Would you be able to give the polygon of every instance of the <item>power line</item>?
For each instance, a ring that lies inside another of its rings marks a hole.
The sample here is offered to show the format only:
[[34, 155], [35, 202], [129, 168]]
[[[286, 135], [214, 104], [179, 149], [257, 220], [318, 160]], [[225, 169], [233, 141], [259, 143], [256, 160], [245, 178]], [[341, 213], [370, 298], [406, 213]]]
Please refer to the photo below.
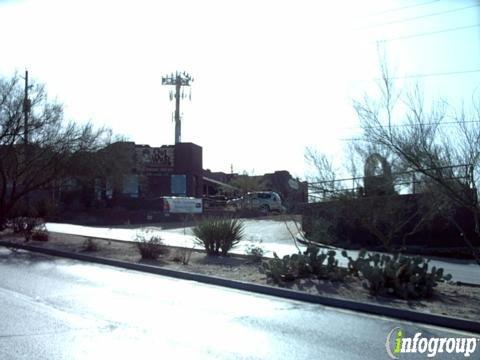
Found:
[[338, 140], [342, 141], [366, 141], [365, 139], [359, 138], [342, 138]]
[[390, 77], [390, 79], [400, 79], [419, 78], [423, 77], [440, 76], [447, 76], [451, 75], [464, 74], [475, 73], [480, 72], [480, 69], [473, 69], [471, 70], [460, 71], [442, 72], [434, 73], [420, 74], [410, 75], [395, 77]]
[[[465, 124], [469, 123], [469, 124], [473, 123], [478, 124], [476, 123], [480, 123], [480, 120], [472, 120], [468, 121], [454, 121], [434, 123], [407, 124], [396, 124], [390, 125], [390, 127], [395, 128], [402, 127], [410, 127], [429, 126], [436, 125], [440, 126], [444, 125]], [[354, 127], [349, 128], [351, 129], [360, 129], [358, 130], [368, 129], [389, 128], [389, 126], [388, 125], [378, 125], [380, 126], [376, 126], [360, 127], [362, 126]], [[345, 141], [364, 141], [364, 139], [360, 138], [344, 138], [338, 140]]]
[[383, 41], [387, 42], [399, 40], [408, 39], [417, 37], [428, 36], [443, 33], [457, 31], [474, 28], [476, 27], [480, 27], [480, 24], [475, 24], [473, 25], [456, 27], [452, 28], [444, 29], [436, 31], [419, 33], [396, 37], [382, 39], [377, 41], [383, 42]]
[[[390, 125], [390, 127], [414, 127], [422, 126], [443, 125], [459, 124], [466, 123], [480, 123], [480, 120], [471, 120], [469, 121], [453, 121], [434, 123], [429, 123], [409, 124], [396, 124]], [[387, 128], [389, 127], [388, 125], [383, 126], [381, 125], [378, 126], [372, 126], [364, 127], [364, 129]]]
[[369, 28], [379, 27], [383, 26], [412, 21], [425, 18], [430, 17], [438, 16], [450, 13], [457, 12], [476, 7], [480, 6], [480, 4], [473, 4], [475, 5], [466, 6], [466, 7], [447, 10], [440, 12], [427, 14], [414, 17], [397, 20], [392, 21], [378, 24], [376, 24], [364, 27], [364, 29]]
[[[393, 76], [388, 78], [391, 79], [397, 79], [395, 80], [401, 79], [420, 78], [438, 76], [443, 76], [460, 75], [474, 73], [478, 73], [480, 72], [480, 68], [476, 69], [466, 70], [460, 71], [440, 72], [434, 73], [416, 74], [401, 76]], [[364, 79], [356, 79], [350, 80], [355, 83], [362, 82], [366, 82], [374, 80], [378, 81], [383, 79], [376, 77], [378, 78]]]
[[439, 0], [435, 0], [431, 1], [419, 4], [405, 6], [391, 9], [384, 10], [384, 11], [377, 12], [370, 14], [373, 16], [384, 14], [389, 12], [393, 12], [411, 8], [429, 5], [430, 4], [439, 2]]

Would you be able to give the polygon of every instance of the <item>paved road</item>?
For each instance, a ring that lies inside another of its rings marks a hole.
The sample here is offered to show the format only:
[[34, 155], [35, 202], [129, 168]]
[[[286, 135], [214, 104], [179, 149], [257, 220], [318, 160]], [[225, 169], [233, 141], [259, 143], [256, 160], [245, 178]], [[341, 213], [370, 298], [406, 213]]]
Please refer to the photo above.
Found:
[[[441, 329], [417, 325], [314, 305], [148, 274], [39, 255], [21, 251], [16, 254], [0, 247], [0, 359], [232, 359], [387, 359], [385, 347], [386, 334], [395, 326], [401, 326], [408, 332], [420, 331], [427, 336], [472, 336]], [[426, 359], [424, 355], [407, 357], [414, 359]]]
[[[280, 256], [291, 254], [298, 251], [293, 242], [292, 235], [298, 234], [299, 227], [292, 221], [258, 220], [244, 220], [245, 226], [245, 233], [244, 240], [232, 252], [244, 255], [249, 245], [261, 246], [265, 251], [265, 256], [272, 256], [274, 251]], [[104, 228], [52, 223], [48, 223], [47, 227], [50, 231], [89, 236], [93, 236], [130, 241], [134, 241], [137, 234], [147, 231], [152, 235], [159, 235], [167, 245], [202, 248], [195, 243], [191, 228], [184, 228], [164, 230], [158, 227], [120, 228]], [[454, 281], [460, 281], [468, 283], [480, 284], [480, 266], [473, 261], [440, 259], [432, 259], [430, 265], [445, 268], [445, 273], [451, 273]], [[348, 260], [339, 255], [342, 249], [338, 249], [338, 258], [340, 266], [346, 266]], [[356, 259], [358, 251], [349, 250], [349, 255]], [[306, 247], [300, 246], [302, 250]]]

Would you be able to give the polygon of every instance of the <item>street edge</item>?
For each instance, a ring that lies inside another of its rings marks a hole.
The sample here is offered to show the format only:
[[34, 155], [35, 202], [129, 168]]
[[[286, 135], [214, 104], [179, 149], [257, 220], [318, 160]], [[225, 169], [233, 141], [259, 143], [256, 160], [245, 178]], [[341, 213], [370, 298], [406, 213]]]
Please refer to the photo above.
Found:
[[395, 308], [376, 304], [366, 303], [343, 299], [327, 297], [278, 287], [245, 282], [183, 271], [168, 269], [150, 265], [129, 262], [64, 251], [8, 242], [0, 240], [0, 246], [25, 250], [53, 256], [61, 257], [84, 261], [155, 274], [220, 286], [294, 300], [301, 301], [377, 315], [408, 321], [470, 332], [480, 333], [480, 322], [408, 310]]

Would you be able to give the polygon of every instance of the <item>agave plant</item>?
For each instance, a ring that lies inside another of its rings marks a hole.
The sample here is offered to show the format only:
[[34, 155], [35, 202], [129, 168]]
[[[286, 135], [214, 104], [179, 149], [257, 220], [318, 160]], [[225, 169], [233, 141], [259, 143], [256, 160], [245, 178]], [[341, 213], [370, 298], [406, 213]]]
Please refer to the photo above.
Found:
[[202, 221], [193, 228], [193, 232], [196, 238], [196, 242], [204, 247], [208, 255], [226, 255], [235, 246], [240, 242], [244, 234], [244, 224], [240, 220], [233, 218], [211, 218]]

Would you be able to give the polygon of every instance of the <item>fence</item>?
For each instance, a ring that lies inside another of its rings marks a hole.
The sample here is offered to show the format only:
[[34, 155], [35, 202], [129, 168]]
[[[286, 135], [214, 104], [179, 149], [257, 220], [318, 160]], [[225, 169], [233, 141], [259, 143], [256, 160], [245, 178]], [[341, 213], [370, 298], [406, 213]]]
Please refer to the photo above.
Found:
[[[356, 177], [315, 182], [310, 182], [308, 190], [309, 202], [319, 202], [330, 201], [341, 196], [362, 197], [372, 194], [372, 185], [377, 190], [375, 195], [384, 195], [399, 194], [401, 195], [422, 193], [427, 186], [432, 183], [431, 177], [427, 174], [437, 177], [441, 177], [444, 181], [451, 181], [476, 192], [474, 180], [473, 167], [471, 164], [462, 164], [442, 167], [394, 173], [388, 178], [383, 175], [367, 177]], [[380, 193], [377, 189], [381, 189]]]

